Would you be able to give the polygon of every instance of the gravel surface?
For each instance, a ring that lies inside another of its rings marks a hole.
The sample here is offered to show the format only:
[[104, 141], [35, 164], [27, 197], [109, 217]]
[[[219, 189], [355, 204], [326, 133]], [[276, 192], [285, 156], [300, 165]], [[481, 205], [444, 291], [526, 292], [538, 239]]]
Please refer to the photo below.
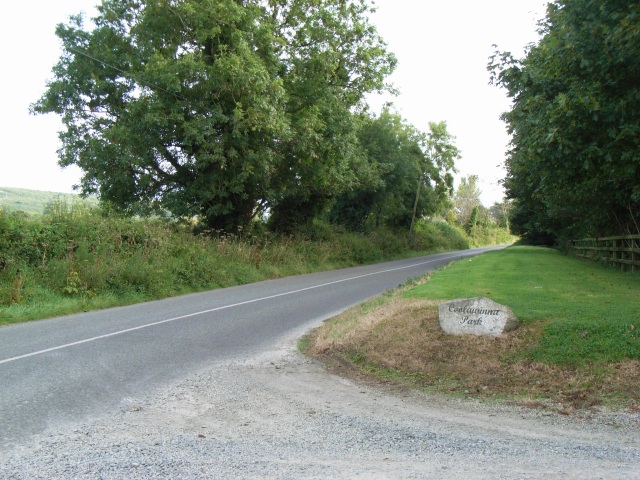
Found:
[[27, 444], [0, 453], [0, 479], [98, 478], [103, 479], [330, 479], [351, 478], [374, 479], [451, 478], [480, 479], [640, 479], [640, 414], [596, 412], [582, 417], [570, 417], [512, 406], [483, 404], [473, 400], [452, 400], [416, 393], [393, 392], [338, 377], [296, 351], [293, 340], [262, 355], [208, 368], [161, 392], [123, 400], [120, 410], [71, 427], [68, 431], [53, 430]]

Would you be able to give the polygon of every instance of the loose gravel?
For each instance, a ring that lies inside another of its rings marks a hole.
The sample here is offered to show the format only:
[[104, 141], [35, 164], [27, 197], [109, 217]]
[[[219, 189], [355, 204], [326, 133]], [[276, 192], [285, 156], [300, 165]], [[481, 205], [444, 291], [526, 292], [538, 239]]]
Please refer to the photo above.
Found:
[[157, 393], [123, 400], [120, 410], [37, 438], [29, 445], [22, 445], [0, 453], [0, 479], [414, 479], [418, 478], [465, 479], [640, 479], [640, 414], [600, 411], [571, 417], [509, 405], [491, 405], [464, 399], [454, 400], [428, 395], [387, 390], [338, 377], [296, 351], [292, 341], [260, 356], [211, 367]]

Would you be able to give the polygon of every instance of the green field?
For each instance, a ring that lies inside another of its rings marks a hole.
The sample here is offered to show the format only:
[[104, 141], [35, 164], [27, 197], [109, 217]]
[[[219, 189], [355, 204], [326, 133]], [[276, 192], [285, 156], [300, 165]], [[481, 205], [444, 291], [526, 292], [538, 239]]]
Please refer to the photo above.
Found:
[[[55, 201], [64, 201], [70, 203], [80, 201], [79, 196], [75, 194], [61, 193], [26, 189], [5, 187], [0, 187], [0, 207], [15, 211], [21, 211], [30, 214], [40, 214], [44, 213], [46, 206]], [[92, 198], [89, 202], [95, 204], [96, 200]]]

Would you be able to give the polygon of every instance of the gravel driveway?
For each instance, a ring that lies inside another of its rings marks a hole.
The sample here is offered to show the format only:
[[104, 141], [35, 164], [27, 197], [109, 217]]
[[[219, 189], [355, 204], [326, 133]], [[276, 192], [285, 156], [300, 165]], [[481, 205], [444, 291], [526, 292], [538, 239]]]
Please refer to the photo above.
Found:
[[260, 356], [214, 366], [153, 395], [125, 399], [119, 411], [73, 427], [53, 427], [33, 444], [0, 453], [0, 478], [18, 479], [93, 478], [116, 479], [331, 479], [350, 478], [373, 479], [451, 478], [478, 479], [640, 479], [640, 415], [601, 412], [578, 418], [509, 406], [491, 406], [471, 400], [448, 400], [416, 393], [391, 392], [337, 377], [296, 351], [294, 339]]

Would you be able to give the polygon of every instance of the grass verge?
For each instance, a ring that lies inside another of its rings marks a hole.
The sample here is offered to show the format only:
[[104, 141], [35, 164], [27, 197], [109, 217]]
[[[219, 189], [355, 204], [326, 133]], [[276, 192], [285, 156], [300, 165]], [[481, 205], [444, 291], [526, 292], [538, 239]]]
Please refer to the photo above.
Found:
[[[525, 405], [541, 406], [565, 413], [601, 405], [640, 411], [640, 276], [603, 268], [564, 256], [555, 250], [531, 247], [511, 247], [507, 249], [453, 263], [417, 285], [410, 286], [344, 313], [313, 332], [304, 340], [305, 352], [365, 377], [433, 392], [519, 402]], [[443, 333], [439, 326], [437, 307], [440, 300], [479, 296], [486, 296], [509, 306], [523, 322], [519, 329], [497, 337], [454, 336]]]
[[192, 223], [170, 219], [124, 217], [106, 208], [96, 208], [84, 203], [69, 204], [60, 200], [49, 205], [41, 216], [6, 210], [0, 206], [0, 325], [140, 302], [193, 292], [226, 287], [291, 275], [378, 262], [397, 258], [469, 248], [470, 240], [462, 231], [443, 222], [419, 222], [412, 239], [406, 231], [380, 229], [360, 235], [320, 221], [314, 221], [294, 237], [275, 235], [258, 222], [240, 235], [224, 235], [220, 232], [195, 233]]

